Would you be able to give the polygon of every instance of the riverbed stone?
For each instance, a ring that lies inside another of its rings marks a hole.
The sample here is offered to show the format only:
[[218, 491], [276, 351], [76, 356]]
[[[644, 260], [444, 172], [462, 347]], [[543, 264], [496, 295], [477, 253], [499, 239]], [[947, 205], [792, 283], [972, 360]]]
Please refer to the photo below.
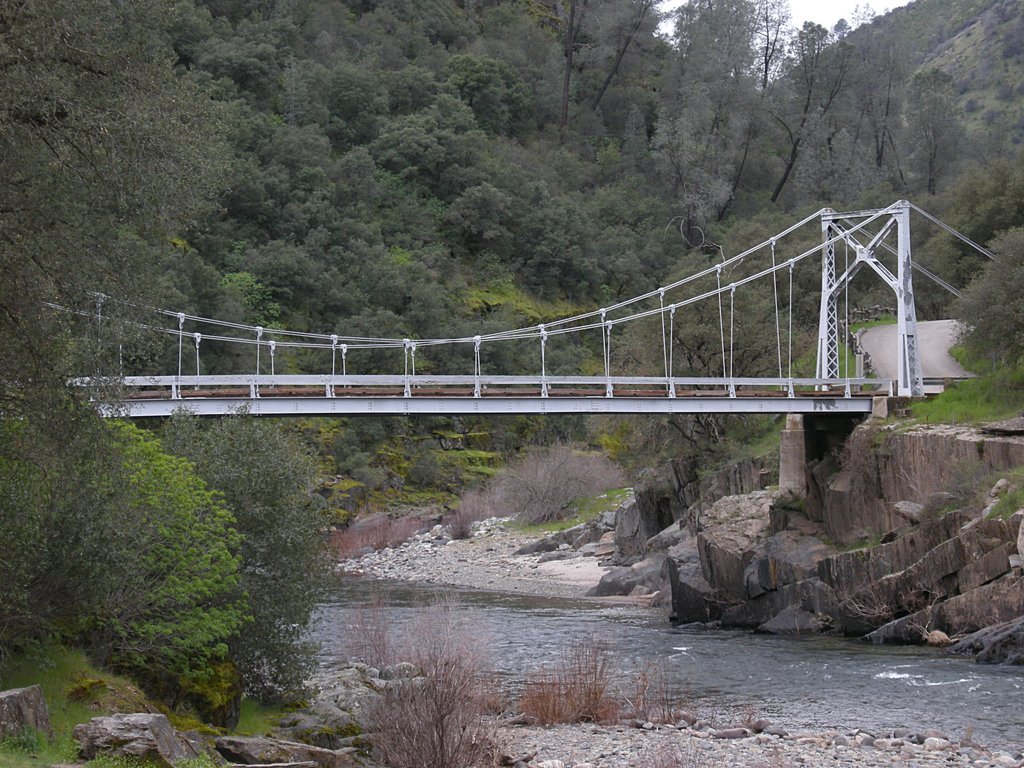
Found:
[[26, 687], [0, 692], [0, 740], [10, 736], [16, 736], [30, 728], [43, 733], [52, 738], [53, 734], [48, 709], [42, 689], [38, 684]]
[[560, 543], [552, 538], [544, 538], [524, 545], [517, 549], [514, 554], [519, 555], [531, 555], [557, 551]]

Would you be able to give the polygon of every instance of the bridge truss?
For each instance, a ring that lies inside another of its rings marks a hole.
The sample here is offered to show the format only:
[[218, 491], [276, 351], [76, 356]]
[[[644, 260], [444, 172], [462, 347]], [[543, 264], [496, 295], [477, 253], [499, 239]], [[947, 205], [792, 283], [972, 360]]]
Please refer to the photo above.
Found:
[[[547, 323], [468, 337], [437, 339], [390, 338], [323, 334], [259, 327], [156, 309], [152, 329], [177, 340], [177, 372], [171, 375], [118, 376], [119, 394], [101, 388], [97, 376], [75, 382], [95, 389], [103, 413], [131, 417], [166, 416], [181, 407], [200, 415], [222, 415], [243, 408], [254, 415], [584, 413], [751, 413], [868, 412], [874, 395], [919, 396], [923, 390], [912, 277], [914, 269], [943, 282], [911, 259], [910, 214], [914, 209], [986, 254], [992, 255], [905, 200], [884, 208], [842, 213], [824, 208], [756, 246], [660, 288], [602, 308]], [[897, 308], [899, 375], [897, 382], [852, 377], [840, 375], [840, 348], [849, 327], [849, 283], [865, 265], [895, 292]], [[771, 282], [778, 376], [750, 378], [735, 370], [737, 293]], [[821, 253], [821, 289], [815, 378], [793, 377], [794, 269]], [[704, 301], [716, 317], [722, 376], [699, 378], [676, 376], [675, 329], [689, 320]], [[612, 349], [625, 325], [645, 321], [660, 335], [663, 368], [652, 375], [620, 375], [613, 370]], [[568, 335], [600, 337], [604, 375], [553, 375], [548, 369], [549, 345]], [[505, 343], [535, 345], [539, 370], [523, 375], [494, 375], [483, 370], [484, 351]], [[211, 344], [226, 345], [253, 361], [251, 375], [213, 375], [203, 372], [201, 350]], [[458, 348], [472, 349], [472, 373], [417, 373], [417, 353], [437, 358]], [[277, 374], [277, 357], [281, 352], [318, 356], [323, 373], [315, 375]], [[776, 249], [802, 227], [820, 221], [822, 242], [784, 259]], [[354, 355], [371, 353], [390, 358], [399, 372], [379, 376], [348, 371]], [[880, 261], [879, 252], [896, 256], [895, 272]]]

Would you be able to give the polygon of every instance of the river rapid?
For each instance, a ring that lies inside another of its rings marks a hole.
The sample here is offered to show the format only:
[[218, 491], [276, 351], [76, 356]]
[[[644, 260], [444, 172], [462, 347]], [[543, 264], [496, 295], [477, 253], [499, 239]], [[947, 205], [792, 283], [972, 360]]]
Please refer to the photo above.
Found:
[[794, 732], [852, 731], [860, 727], [878, 736], [899, 728], [940, 730], [953, 740], [963, 737], [969, 726], [978, 743], [1003, 749], [1024, 750], [1024, 669], [986, 666], [926, 648], [869, 646], [851, 640], [819, 636], [783, 637], [668, 624], [663, 609], [616, 605], [590, 600], [538, 597], [338, 576], [331, 599], [320, 607], [312, 638], [321, 644], [320, 665], [324, 672], [349, 660], [353, 634], [358, 632], [360, 605], [382, 599], [387, 623], [399, 633], [413, 626], [439, 600], [455, 597], [458, 617], [486, 640], [490, 665], [512, 690], [528, 675], [553, 663], [569, 646], [594, 639], [611, 649], [620, 681], [626, 686], [637, 670], [658, 670], [670, 695], [705, 719], [736, 722], [752, 712]]

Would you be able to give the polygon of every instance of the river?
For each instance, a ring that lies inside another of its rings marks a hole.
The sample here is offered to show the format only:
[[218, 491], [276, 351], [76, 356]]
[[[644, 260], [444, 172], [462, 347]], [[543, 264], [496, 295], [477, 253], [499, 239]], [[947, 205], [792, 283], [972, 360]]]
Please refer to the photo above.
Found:
[[486, 592], [435, 588], [354, 578], [340, 578], [330, 600], [320, 608], [312, 639], [321, 642], [320, 666], [326, 670], [348, 658], [346, 640], [358, 620], [356, 606], [385, 595], [387, 621], [399, 631], [414, 624], [427, 608], [445, 595], [455, 595], [460, 618], [487, 641], [491, 666], [513, 687], [527, 675], [554, 661], [569, 646], [591, 638], [613, 649], [616, 666], [624, 680], [637, 670], [656, 666], [672, 696], [704, 718], [738, 721], [744, 711], [753, 711], [792, 731], [851, 731], [860, 727], [877, 735], [895, 728], [937, 728], [956, 741], [972, 726], [976, 742], [1003, 749], [1024, 749], [1024, 669], [986, 666], [921, 647], [876, 647], [845, 639], [819, 636], [783, 637], [669, 624], [662, 610], [578, 600], [527, 597]]

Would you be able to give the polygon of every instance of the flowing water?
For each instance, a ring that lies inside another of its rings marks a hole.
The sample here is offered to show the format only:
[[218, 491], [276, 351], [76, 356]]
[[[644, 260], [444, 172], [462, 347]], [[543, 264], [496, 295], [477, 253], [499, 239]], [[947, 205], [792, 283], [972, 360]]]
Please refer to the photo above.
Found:
[[348, 659], [347, 645], [358, 623], [357, 606], [384, 594], [387, 622], [398, 630], [410, 627], [442, 596], [456, 595], [459, 616], [488, 642], [491, 666], [512, 685], [557, 659], [568, 646], [593, 639], [610, 647], [625, 684], [634, 670], [657, 667], [670, 693], [703, 717], [738, 722], [744, 711], [753, 711], [793, 731], [849, 731], [861, 727], [876, 734], [902, 726], [913, 729], [936, 728], [958, 740], [971, 725], [976, 742], [1003, 749], [1024, 750], [1024, 668], [983, 666], [927, 648], [870, 646], [846, 639], [816, 636], [782, 637], [668, 624], [663, 610], [608, 605], [596, 602], [529, 597], [471, 591], [457, 591], [351, 578], [340, 579], [331, 601], [321, 607], [313, 638], [322, 642], [321, 665], [325, 670]]

